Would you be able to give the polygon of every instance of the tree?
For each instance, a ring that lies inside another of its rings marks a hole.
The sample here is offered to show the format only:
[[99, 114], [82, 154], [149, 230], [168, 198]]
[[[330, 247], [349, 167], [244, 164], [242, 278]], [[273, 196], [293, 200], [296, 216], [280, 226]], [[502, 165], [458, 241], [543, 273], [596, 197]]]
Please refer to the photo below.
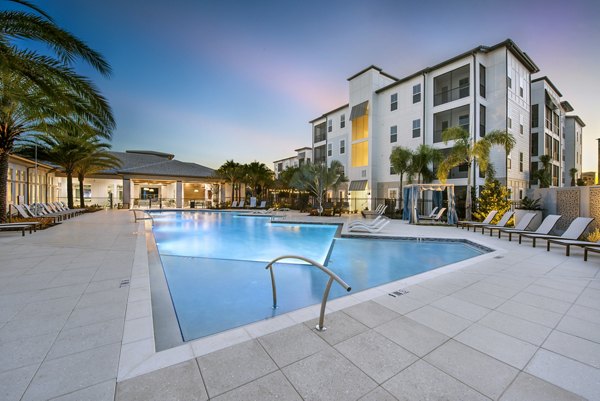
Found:
[[338, 189], [340, 185], [349, 181], [348, 177], [344, 175], [344, 167], [342, 163], [340, 161], [336, 160], [332, 160], [330, 164], [330, 169], [336, 171], [339, 176], [337, 180], [331, 186], [334, 192], [337, 194]]
[[485, 134], [485, 139], [489, 140], [492, 143], [503, 147], [505, 151], [505, 171], [506, 183], [508, 183], [508, 157], [516, 144], [516, 141], [513, 135], [509, 133], [505, 130], [495, 130]]
[[411, 176], [416, 175], [418, 183], [427, 182], [431, 181], [434, 177], [433, 171], [429, 167], [431, 164], [439, 161], [441, 157], [440, 152], [436, 149], [428, 145], [421, 144], [412, 155], [411, 166], [409, 173]]
[[241, 174], [240, 173], [242, 169], [241, 165], [233, 160], [227, 160], [223, 165], [218, 168], [216, 172], [217, 176], [223, 179], [231, 185], [231, 189], [232, 193], [231, 196], [231, 200], [234, 201], [235, 199], [235, 186]]
[[[57, 26], [47, 14], [27, 1], [14, 0], [11, 2], [23, 5], [28, 11], [0, 11], [0, 223], [6, 220], [6, 209], [8, 159], [20, 137], [28, 132], [43, 132], [48, 124], [64, 119], [78, 118], [87, 121], [91, 125], [109, 135], [115, 125], [111, 109], [106, 100], [89, 80], [75, 72], [71, 66], [76, 60], [84, 61], [106, 77], [110, 74], [110, 67], [100, 54], [92, 50], [83, 42], [68, 32]], [[49, 51], [42, 54], [24, 47], [31, 42], [46, 45]]]
[[551, 158], [549, 155], [542, 155], [538, 158], [542, 164], [542, 168], [538, 170], [534, 173], [533, 178], [539, 180], [539, 184], [540, 188], [549, 188], [552, 183]]
[[319, 215], [323, 212], [323, 199], [327, 189], [338, 183], [341, 177], [338, 171], [323, 164], [303, 164], [294, 175], [291, 181], [291, 186], [297, 189], [306, 191], [312, 194], [315, 198], [318, 205]]
[[446, 182], [449, 171], [453, 168], [462, 165], [467, 165], [467, 175], [466, 208], [465, 213], [468, 220], [471, 217], [472, 207], [472, 196], [471, 192], [472, 186], [472, 172], [473, 164], [477, 162], [481, 170], [486, 171], [489, 159], [489, 154], [492, 143], [484, 138], [476, 142], [471, 139], [469, 132], [460, 127], [452, 127], [445, 130], [442, 134], [442, 138], [446, 145], [450, 140], [455, 142], [446, 158], [440, 164], [437, 171], [438, 179], [442, 182]]
[[393, 149], [389, 157], [392, 168], [395, 173], [399, 175], [399, 185], [398, 202], [396, 206], [396, 210], [399, 211], [401, 207], [402, 203], [402, 196], [403, 178], [404, 174], [410, 172], [412, 166], [413, 154], [411, 150], [402, 146], [398, 146]]
[[256, 197], [262, 193], [262, 190], [268, 182], [272, 181], [273, 177], [273, 171], [268, 168], [265, 164], [255, 161], [244, 166], [246, 180], [250, 187], [252, 191], [252, 195]]
[[121, 166], [121, 160], [108, 151], [111, 145], [104, 143], [97, 143], [94, 150], [76, 164], [75, 173], [78, 179], [79, 187], [80, 206], [81, 208], [85, 207], [83, 186], [85, 177], [88, 175], [100, 172], [112, 168], [117, 168]]
[[490, 211], [494, 210], [498, 211], [497, 215], [491, 223], [496, 223], [502, 215], [511, 209], [510, 195], [507, 188], [496, 179], [492, 169], [486, 178], [486, 181], [480, 192], [479, 196], [476, 200], [476, 209], [473, 213], [474, 219], [481, 221], [488, 215]]
[[576, 186], [576, 175], [578, 171], [579, 170], [575, 168], [571, 168], [569, 171], [569, 172], [571, 179], [571, 186]]

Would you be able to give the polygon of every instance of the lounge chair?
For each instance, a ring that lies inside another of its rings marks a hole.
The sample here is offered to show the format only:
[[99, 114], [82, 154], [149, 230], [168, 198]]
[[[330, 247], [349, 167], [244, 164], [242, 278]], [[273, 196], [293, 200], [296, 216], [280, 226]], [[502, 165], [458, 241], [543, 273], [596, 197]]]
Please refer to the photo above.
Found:
[[240, 199], [239, 206], [238, 204], [237, 208], [241, 208], [243, 209], [245, 204], [245, 200], [243, 198], [241, 201]]
[[232, 200], [231, 207], [232, 208], [237, 208], [238, 202], [239, 201], [235, 200], [233, 202]]
[[263, 200], [258, 207], [260, 209], [266, 209], [266, 205], [267, 201]]
[[490, 229], [490, 237], [492, 234], [492, 230], [493, 228], [497, 228], [506, 227], [506, 224], [507, 226], [509, 220], [513, 217], [514, 213], [513, 211], [507, 211], [502, 217], [498, 223], [494, 224], [480, 225], [474, 226], [474, 231], [476, 231], [477, 227], [481, 227], [482, 231], [482, 236], [484, 233], [486, 228]]
[[551, 250], [550, 249], [550, 244], [552, 243], [565, 246], [566, 248], [566, 256], [570, 256], [570, 247], [575, 246], [593, 248], [600, 248], [600, 241], [596, 242], [574, 240], [568, 239], [547, 239], [547, 251]]
[[430, 221], [439, 222], [446, 210], [446, 208], [441, 208], [434, 217], [430, 217], [425, 216], [418, 219], [423, 220]]
[[42, 224], [39, 222], [26, 222], [22, 223], [19, 222], [15, 223], [0, 223], [0, 231], [11, 231], [18, 230], [22, 231], [22, 236], [25, 236], [25, 230], [29, 230], [30, 235], [33, 231], [37, 231], [37, 225]]
[[256, 204], [257, 200], [256, 197], [251, 197], [250, 200], [249, 208], [256, 208]]
[[369, 222], [361, 220], [355, 220], [349, 223], [348, 222], [348, 227], [360, 226], [375, 227], [383, 221], [388, 220], [390, 219], [384, 216], [379, 216], [373, 220], [369, 221]]
[[424, 219], [431, 218], [435, 216], [438, 209], [438, 207], [434, 207], [428, 215], [418, 215], [419, 219]]
[[376, 233], [380, 232], [383, 228], [389, 224], [390, 220], [391, 219], [385, 219], [379, 224], [374, 227], [372, 227], [365, 225], [359, 225], [353, 226], [348, 228], [348, 231], [353, 232], [363, 232]]
[[588, 259], [588, 252], [599, 253], [600, 253], [600, 248], [596, 247], [592, 247], [586, 246], [584, 248], [584, 261], [587, 261]]
[[554, 227], [562, 215], [548, 215], [542, 222], [538, 228], [534, 231], [523, 229], [521, 230], [516, 228], [502, 228], [498, 229], [499, 232], [498, 237], [499, 239], [502, 233], [508, 233], [510, 242], [512, 239], [512, 234], [532, 233], [539, 234], [548, 234]]
[[59, 222], [63, 219], [64, 216], [45, 213], [41, 212], [41, 208], [39, 213], [35, 213], [29, 205], [23, 204], [24, 205], [20, 205], [32, 216], [30, 217], [38, 217], [51, 218], [55, 224]]
[[54, 202], [53, 204], [57, 205], [58, 209], [62, 211], [70, 211], [75, 213], [75, 215], [79, 215], [85, 212], [87, 210], [84, 208], [76, 208], [72, 209], [62, 202]]
[[74, 217], [76, 214], [74, 210], [60, 210], [54, 207], [50, 204], [42, 203], [37, 204], [42, 206], [43, 210], [50, 214], [54, 214], [66, 216], [68, 218]]
[[491, 226], [485, 227], [490, 230], [490, 236], [492, 236], [494, 230], [498, 230], [498, 238], [501, 238], [501, 232], [509, 232], [509, 238], [511, 232], [525, 232], [527, 228], [532, 221], [536, 215], [535, 213], [525, 213], [521, 218], [515, 227], [513, 228]]
[[250, 214], [255, 215], [267, 215], [272, 213], [276, 210], [273, 208], [268, 208], [270, 209], [260, 210], [256, 210], [251, 212]]
[[368, 215], [370, 217], [382, 215], [384, 214], [386, 209], [387, 209], [387, 205], [379, 204], [375, 210], [373, 211], [364, 210], [360, 212], [363, 216], [363, 217], [367, 218]]
[[466, 226], [469, 230], [469, 227], [473, 224], [481, 225], [484, 224], [490, 224], [493, 219], [498, 212], [497, 210], [491, 210], [488, 215], [482, 222], [470, 221], [458, 221], [457, 223], [457, 227], [462, 226], [460, 227], [464, 229]]
[[534, 246], [535, 248], [537, 239], [547, 240], [552, 239], [577, 240], [583, 233], [592, 222], [595, 219], [587, 217], [576, 217], [571, 223], [565, 232], [560, 236], [550, 235], [546, 234], [526, 233], [519, 233], [519, 243], [521, 243], [523, 237], [532, 239], [533, 248]]

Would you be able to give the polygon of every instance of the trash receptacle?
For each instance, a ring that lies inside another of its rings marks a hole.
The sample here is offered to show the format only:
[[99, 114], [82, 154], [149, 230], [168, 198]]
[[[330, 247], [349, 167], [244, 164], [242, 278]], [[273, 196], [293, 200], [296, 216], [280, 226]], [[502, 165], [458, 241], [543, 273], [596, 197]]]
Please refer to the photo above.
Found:
[[190, 208], [195, 208], [196, 204], [196, 202], [194, 201], [190, 201]]

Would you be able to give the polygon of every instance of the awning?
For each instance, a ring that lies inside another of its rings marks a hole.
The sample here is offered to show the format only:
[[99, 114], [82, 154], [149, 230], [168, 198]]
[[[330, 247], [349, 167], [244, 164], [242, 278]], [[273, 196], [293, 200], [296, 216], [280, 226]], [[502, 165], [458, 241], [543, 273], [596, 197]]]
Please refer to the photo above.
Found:
[[356, 180], [350, 182], [349, 191], [362, 191], [366, 190], [368, 180]]
[[368, 101], [359, 104], [352, 107], [350, 116], [350, 120], [363, 116], [367, 114], [368, 105]]

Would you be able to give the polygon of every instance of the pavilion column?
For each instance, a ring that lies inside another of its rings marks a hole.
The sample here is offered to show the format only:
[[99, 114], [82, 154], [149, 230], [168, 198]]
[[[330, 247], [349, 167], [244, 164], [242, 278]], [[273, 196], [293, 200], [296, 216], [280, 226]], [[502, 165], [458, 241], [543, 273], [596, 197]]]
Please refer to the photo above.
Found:
[[176, 181], [176, 208], [182, 208], [183, 206], [183, 199], [182, 201], [183, 195], [183, 188], [182, 181]]
[[126, 178], [123, 178], [123, 208], [131, 208], [131, 183], [130, 179]]

